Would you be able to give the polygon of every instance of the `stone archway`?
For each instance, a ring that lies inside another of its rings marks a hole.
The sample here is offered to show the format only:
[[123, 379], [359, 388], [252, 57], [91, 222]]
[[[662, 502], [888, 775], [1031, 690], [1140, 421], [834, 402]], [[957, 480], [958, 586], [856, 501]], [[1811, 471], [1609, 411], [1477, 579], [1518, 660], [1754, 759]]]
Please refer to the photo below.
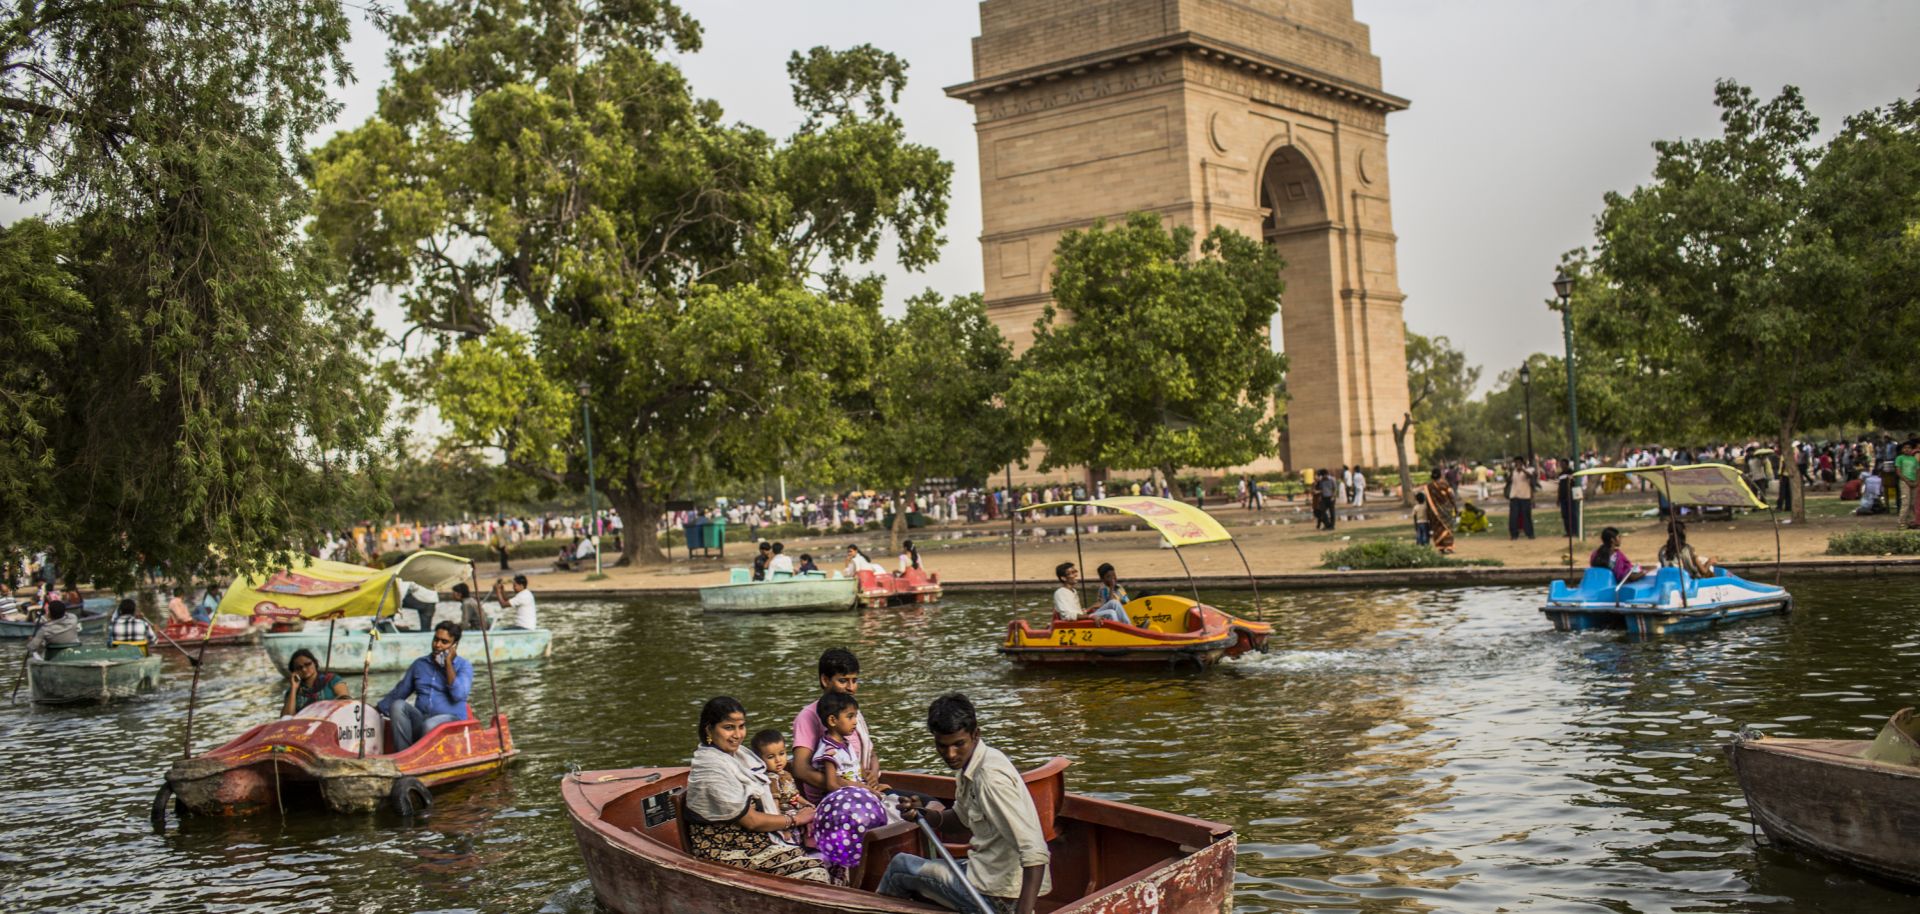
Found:
[[980, 37], [974, 43], [974, 80], [946, 90], [973, 105], [980, 148], [984, 293], [989, 311], [1018, 349], [1029, 343], [1032, 323], [1051, 298], [1046, 266], [1061, 234], [1100, 219], [1113, 220], [1148, 211], [1203, 234], [1217, 224], [1272, 243], [1289, 263], [1278, 331], [1290, 364], [1285, 464], [1292, 469], [1393, 463], [1391, 428], [1407, 407], [1404, 338], [1386, 164], [1386, 117], [1409, 103], [1383, 91], [1367, 28], [1342, 0], [982, 0]]

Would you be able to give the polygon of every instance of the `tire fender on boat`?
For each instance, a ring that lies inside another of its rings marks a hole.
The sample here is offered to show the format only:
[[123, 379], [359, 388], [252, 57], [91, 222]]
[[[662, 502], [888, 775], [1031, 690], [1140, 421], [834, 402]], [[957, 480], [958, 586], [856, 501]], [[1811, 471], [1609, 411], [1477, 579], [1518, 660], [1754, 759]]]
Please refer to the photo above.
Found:
[[167, 814], [170, 805], [177, 821], [185, 815], [185, 804], [176, 798], [170, 784], [164, 782], [156, 792], [150, 808], [150, 821], [155, 833], [164, 833], [167, 823]]
[[393, 811], [402, 818], [421, 817], [431, 816], [434, 800], [429, 788], [417, 778], [409, 776], [402, 776], [394, 780], [390, 793], [390, 800]]

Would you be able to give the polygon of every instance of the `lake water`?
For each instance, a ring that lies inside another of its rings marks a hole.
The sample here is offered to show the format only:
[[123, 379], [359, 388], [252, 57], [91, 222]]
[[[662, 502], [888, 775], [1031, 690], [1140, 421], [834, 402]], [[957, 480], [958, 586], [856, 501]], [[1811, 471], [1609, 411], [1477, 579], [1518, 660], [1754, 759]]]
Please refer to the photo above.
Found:
[[[1793, 581], [1797, 614], [1697, 636], [1630, 644], [1611, 634], [1556, 635], [1535, 610], [1535, 588], [1299, 592], [1267, 596], [1267, 615], [1281, 625], [1271, 655], [1242, 658], [1208, 674], [1017, 670], [992, 650], [1016, 606], [1007, 594], [957, 594], [937, 606], [794, 618], [702, 616], [694, 599], [546, 603], [542, 620], [557, 632], [552, 659], [498, 668], [499, 691], [523, 755], [507, 774], [444, 789], [428, 822], [299, 812], [240, 821], [193, 819], [161, 836], [150, 832], [146, 808], [183, 737], [189, 668], [174, 657], [161, 693], [115, 706], [75, 709], [0, 707], [0, 911], [590, 911], [595, 907], [556, 786], [568, 769], [683, 764], [692, 749], [698, 705], [714, 694], [734, 694], [750, 708], [750, 725], [785, 727], [816, 691], [814, 663], [824, 647], [850, 646], [865, 664], [861, 699], [888, 768], [937, 768], [921, 723], [926, 702], [941, 690], [964, 690], [981, 707], [985, 737], [1027, 767], [1058, 753], [1075, 759], [1070, 789], [1233, 824], [1241, 840], [1235, 911], [1871, 912], [1920, 910], [1920, 899], [1787, 852], [1755, 847], [1739, 790], [1718, 749], [1744, 724], [1789, 736], [1864, 737], [1913, 697], [1920, 638], [1920, 581], [1826, 577]], [[273, 712], [281, 682], [258, 648], [212, 650], [195, 723], [197, 748], [210, 748]], [[9, 678], [20, 662], [20, 642], [0, 645]], [[1246, 595], [1216, 594], [1225, 609], [1248, 611]], [[1037, 619], [1044, 595], [1028, 591], [1019, 602]], [[484, 678], [473, 693], [484, 713]]]

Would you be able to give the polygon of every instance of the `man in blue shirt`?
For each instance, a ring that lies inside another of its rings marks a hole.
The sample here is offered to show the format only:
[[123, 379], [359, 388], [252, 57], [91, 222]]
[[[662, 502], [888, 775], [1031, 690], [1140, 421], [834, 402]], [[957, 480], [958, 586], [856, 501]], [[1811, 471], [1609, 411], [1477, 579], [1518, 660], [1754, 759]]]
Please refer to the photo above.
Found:
[[434, 627], [431, 654], [415, 660], [400, 681], [379, 703], [378, 710], [390, 719], [393, 738], [388, 752], [403, 752], [422, 736], [441, 724], [471, 717], [467, 702], [473, 679], [472, 663], [457, 655], [457, 646], [462, 634], [461, 625], [445, 620]]

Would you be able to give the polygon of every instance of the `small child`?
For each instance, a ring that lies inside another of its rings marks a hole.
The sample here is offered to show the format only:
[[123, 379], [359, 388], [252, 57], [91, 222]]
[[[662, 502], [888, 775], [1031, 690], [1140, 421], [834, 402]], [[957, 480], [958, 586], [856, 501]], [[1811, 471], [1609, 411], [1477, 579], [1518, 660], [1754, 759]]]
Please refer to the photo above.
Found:
[[[771, 782], [773, 795], [780, 808], [772, 812], [776, 814], [794, 813], [813, 805], [801, 797], [791, 773], [787, 770], [788, 755], [785, 737], [780, 731], [770, 729], [761, 731], [752, 737], [750, 744], [755, 754], [763, 761]], [[790, 844], [801, 845], [802, 829], [781, 829], [776, 835]]]
[[859, 726], [859, 702], [851, 693], [829, 692], [818, 701], [817, 711], [824, 725], [820, 745], [816, 747], [811, 758], [811, 765], [822, 772], [826, 781], [828, 793], [850, 786], [859, 786], [877, 793], [885, 789], [884, 785], [865, 784], [864, 761], [853, 738]]
[[1412, 513], [1415, 529], [1416, 545], [1423, 546], [1429, 545], [1431, 540], [1431, 508], [1425, 491], [1416, 491], [1414, 496], [1415, 502]]

